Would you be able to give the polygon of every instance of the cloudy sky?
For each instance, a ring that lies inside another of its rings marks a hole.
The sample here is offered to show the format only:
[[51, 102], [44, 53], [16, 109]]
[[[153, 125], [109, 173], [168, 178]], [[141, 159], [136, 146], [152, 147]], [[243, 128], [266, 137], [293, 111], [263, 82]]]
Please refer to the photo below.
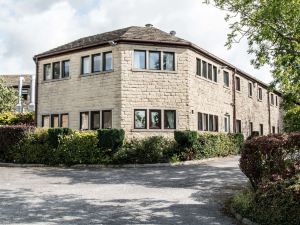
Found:
[[177, 32], [177, 36], [189, 40], [216, 55], [267, 83], [272, 80], [269, 69], [265, 67], [259, 70], [254, 69], [250, 64], [250, 59], [253, 57], [247, 54], [247, 44], [245, 40], [234, 46], [230, 51], [224, 46], [228, 29], [228, 25], [224, 20], [225, 13], [211, 6], [202, 4], [203, 0], [84, 0], [0, 0], [0, 74], [22, 74], [35, 72], [35, 67], [32, 57], [34, 55], [82, 37], [104, 32], [133, 25], [143, 26], [147, 23], [151, 23], [156, 27], [168, 32], [173, 29]]

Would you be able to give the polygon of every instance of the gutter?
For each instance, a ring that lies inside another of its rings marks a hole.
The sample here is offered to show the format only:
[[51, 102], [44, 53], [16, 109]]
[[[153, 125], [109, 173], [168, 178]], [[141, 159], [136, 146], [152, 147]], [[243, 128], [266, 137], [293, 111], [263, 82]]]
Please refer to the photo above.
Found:
[[233, 70], [232, 79], [232, 98], [233, 114], [233, 133], [236, 133], [236, 89], [235, 85], [236, 81], [236, 77], [235, 77], [237, 69], [236, 68]]
[[38, 122], [38, 79], [39, 81], [38, 71], [39, 67], [38, 66], [38, 57], [34, 58], [34, 59], [36, 66], [36, 72], [35, 87], [35, 125], [37, 128]]
[[270, 94], [268, 90], [267, 92], [268, 96], [267, 100], [268, 112], [268, 126], [269, 134], [271, 134], [271, 116], [270, 101]]

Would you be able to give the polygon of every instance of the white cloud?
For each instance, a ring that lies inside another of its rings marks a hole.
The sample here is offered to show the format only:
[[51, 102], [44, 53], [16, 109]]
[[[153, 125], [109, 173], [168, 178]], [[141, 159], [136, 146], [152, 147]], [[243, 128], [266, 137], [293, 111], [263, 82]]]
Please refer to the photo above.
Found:
[[246, 40], [235, 46], [229, 51], [224, 46], [228, 29], [228, 25], [224, 20], [225, 13], [213, 7], [201, 3], [201, 0], [105, 0], [98, 1], [94, 0], [85, 1], [73, 0], [59, 0], [55, 1], [49, 0], [45, 0], [41, 1], [37, 0], [23, 1], [15, 0], [0, 0], [0, 74], [17, 73], [34, 73], [35, 67], [31, 57], [36, 54], [50, 49], [78, 38], [132, 25], [138, 25], [142, 26], [147, 23], [151, 23], [155, 26], [165, 31], [176, 30], [178, 36], [193, 42], [201, 47], [226, 60], [265, 82], [271, 82], [271, 77], [267, 67], [260, 70], [255, 70], [250, 64], [251, 57], [247, 53], [247, 45]]

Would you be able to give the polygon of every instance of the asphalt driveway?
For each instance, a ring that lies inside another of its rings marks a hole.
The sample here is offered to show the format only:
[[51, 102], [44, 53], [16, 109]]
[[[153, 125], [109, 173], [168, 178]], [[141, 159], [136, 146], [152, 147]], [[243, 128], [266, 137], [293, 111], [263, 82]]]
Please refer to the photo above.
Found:
[[151, 168], [99, 169], [28, 168], [14, 168], [0, 167], [0, 224], [85, 224], [178, 224], [187, 225], [191, 224], [210, 225], [234, 225], [234, 220], [221, 213], [222, 203], [232, 191], [238, 189], [245, 183], [246, 179], [238, 168], [238, 157], [231, 157], [212, 161], [199, 165]]

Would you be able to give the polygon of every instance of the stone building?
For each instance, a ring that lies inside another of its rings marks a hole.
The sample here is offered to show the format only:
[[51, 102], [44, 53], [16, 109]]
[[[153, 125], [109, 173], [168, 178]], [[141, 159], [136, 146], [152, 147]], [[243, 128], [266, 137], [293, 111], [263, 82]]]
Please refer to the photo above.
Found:
[[59, 126], [85, 130], [103, 128], [122, 128], [126, 131], [127, 137], [157, 135], [172, 135], [174, 130], [193, 130], [217, 132], [240, 132], [247, 136], [253, 131], [258, 131], [262, 134], [275, 133], [280, 132], [283, 126], [281, 111], [279, 107], [281, 99], [280, 93], [276, 91], [269, 93], [267, 85], [241, 70], [190, 42], [176, 36], [174, 31], [167, 33], [148, 24], [144, 27], [133, 26], [80, 39], [70, 43], [34, 56], [37, 70], [36, 103], [37, 125], [55, 127]]

